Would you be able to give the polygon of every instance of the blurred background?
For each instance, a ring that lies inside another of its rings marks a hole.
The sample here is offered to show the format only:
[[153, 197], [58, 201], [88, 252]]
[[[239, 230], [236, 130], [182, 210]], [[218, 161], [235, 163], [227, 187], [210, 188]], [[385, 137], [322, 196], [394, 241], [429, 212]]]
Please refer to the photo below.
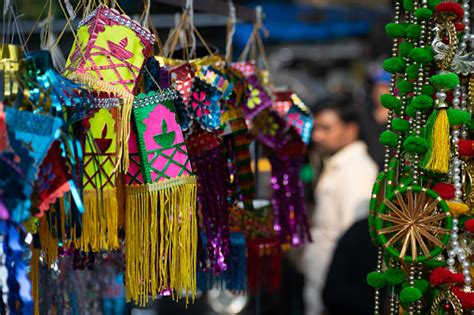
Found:
[[[361, 112], [370, 113], [373, 109], [372, 90], [379, 77], [381, 61], [390, 53], [391, 42], [385, 35], [384, 26], [391, 18], [393, 5], [391, 0], [299, 0], [245, 1], [233, 1], [238, 7], [238, 22], [234, 38], [234, 60], [238, 58], [250, 35], [255, 6], [261, 5], [264, 13], [264, 24], [269, 33], [264, 40], [271, 76], [276, 87], [291, 88], [313, 110], [319, 101], [336, 94], [350, 94]], [[195, 303], [186, 307], [184, 303], [177, 303], [168, 298], [160, 298], [144, 309], [126, 304], [124, 312], [128, 314], [274, 314], [305, 314], [302, 298], [303, 276], [296, 270], [294, 262], [299, 253], [297, 249], [286, 249], [283, 267], [282, 286], [280, 291], [269, 293], [263, 288], [255, 295], [234, 295], [228, 292], [213, 291], [199, 295]], [[51, 9], [48, 1], [16, 0], [19, 14], [18, 25], [27, 41], [28, 50], [40, 49], [42, 22], [50, 8], [54, 19], [51, 24], [51, 30], [56, 37], [61, 37], [55, 54], [62, 54], [66, 59], [72, 45], [73, 38], [70, 28], [66, 27], [66, 20], [57, 1], [51, 1]], [[194, 0], [194, 19], [195, 25], [209, 44], [221, 52], [225, 51], [227, 8], [227, 1], [213, 0]], [[177, 15], [186, 1], [152, 0], [150, 13], [162, 43], [166, 40], [170, 28], [174, 26]], [[269, 199], [269, 163], [263, 158], [259, 158], [259, 148], [253, 148], [254, 157], [258, 164], [258, 199]], [[314, 207], [313, 189], [319, 172], [317, 161], [313, 162], [303, 178], [306, 183], [306, 200], [309, 211]], [[140, 0], [119, 0], [119, 5], [131, 16], [137, 18], [142, 14], [144, 5]], [[89, 299], [98, 305], [93, 314], [104, 312], [103, 304], [112, 303], [106, 293], [101, 296], [93, 296]], [[110, 286], [116, 286], [110, 295], [120, 300], [123, 292], [116, 284], [121, 282], [119, 269], [117, 279], [110, 279]], [[79, 274], [74, 281], [94, 283], [94, 277], [80, 277], [85, 271], [71, 271]], [[76, 29], [79, 17], [72, 22], [72, 28]], [[94, 292], [92, 284], [89, 289]]]

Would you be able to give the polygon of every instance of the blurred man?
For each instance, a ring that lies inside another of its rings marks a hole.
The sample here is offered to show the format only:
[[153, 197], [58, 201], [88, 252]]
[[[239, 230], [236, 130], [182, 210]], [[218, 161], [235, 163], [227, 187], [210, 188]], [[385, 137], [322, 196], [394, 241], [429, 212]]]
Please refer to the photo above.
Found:
[[328, 270], [337, 241], [341, 236], [355, 221], [368, 216], [368, 203], [372, 185], [377, 173], [377, 167], [367, 152], [367, 147], [359, 138], [359, 132], [358, 115], [350, 97], [340, 96], [325, 101], [316, 108], [314, 116], [314, 126], [312, 138], [318, 152], [322, 153], [325, 157], [324, 167], [315, 191], [316, 207], [311, 219], [313, 243], [308, 245], [303, 249], [302, 270], [305, 276], [305, 286], [304, 291], [305, 311], [306, 315], [321, 315], [324, 309], [321, 293], [325, 283]]

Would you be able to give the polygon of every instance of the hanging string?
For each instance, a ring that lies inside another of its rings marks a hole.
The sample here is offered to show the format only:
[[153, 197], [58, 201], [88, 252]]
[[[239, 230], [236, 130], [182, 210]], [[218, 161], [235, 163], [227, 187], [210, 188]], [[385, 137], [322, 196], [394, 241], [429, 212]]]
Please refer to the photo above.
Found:
[[195, 30], [194, 23], [194, 13], [193, 0], [186, 0], [186, 4], [185, 9], [189, 17], [188, 20], [189, 25], [191, 32], [190, 31], [191, 43], [191, 47], [190, 54], [191, 56], [195, 56], [196, 46], [196, 38], [195, 38], [193, 30]]
[[229, 10], [229, 17], [227, 21], [227, 31], [226, 50], [225, 59], [227, 63], [231, 63], [232, 61], [232, 53], [233, 37], [235, 33], [236, 21], [236, 10], [232, 0], [228, 0]]
[[[25, 41], [24, 36], [19, 19], [22, 16], [16, 14], [17, 10], [16, 4], [12, 1], [6, 0], [3, 7], [3, 21], [4, 19], [3, 28], [2, 44], [10, 43], [14, 43], [15, 36], [18, 36], [18, 39], [20, 46], [24, 47], [24, 43]], [[6, 39], [6, 35], [10, 35], [8, 42]]]
[[46, 2], [41, 11], [32, 28], [28, 36], [25, 41], [24, 45], [22, 48], [22, 50], [26, 51], [27, 43], [28, 45], [29, 40], [31, 37], [34, 31], [37, 27], [39, 23], [44, 12], [48, 6], [48, 3]]
[[257, 6], [255, 9], [256, 13], [256, 19], [254, 23], [254, 26], [247, 42], [239, 58], [239, 61], [243, 61], [248, 60], [249, 53], [252, 52], [252, 59], [257, 60], [260, 55], [266, 69], [269, 70], [269, 64], [262, 40], [260, 36], [261, 31], [265, 37], [268, 37], [268, 31], [265, 27], [263, 21], [263, 10], [261, 6]]
[[147, 0], [145, 8], [145, 15], [144, 20], [142, 26], [148, 28], [149, 20], [149, 16], [151, 5], [151, 0]]

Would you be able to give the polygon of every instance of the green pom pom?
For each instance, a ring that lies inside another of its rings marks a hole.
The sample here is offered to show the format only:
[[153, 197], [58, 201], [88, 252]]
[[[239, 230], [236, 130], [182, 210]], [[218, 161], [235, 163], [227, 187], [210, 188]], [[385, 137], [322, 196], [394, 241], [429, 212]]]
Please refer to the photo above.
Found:
[[408, 121], [404, 119], [398, 118], [396, 118], [392, 120], [392, 128], [397, 131], [401, 132], [405, 132], [408, 131], [410, 126]]
[[416, 10], [414, 14], [418, 19], [423, 20], [427, 20], [431, 18], [433, 14], [433, 11], [427, 8], [420, 8]]
[[450, 90], [454, 89], [458, 84], [459, 86], [459, 76], [454, 73], [443, 73], [445, 74], [440, 74], [432, 76], [430, 79], [431, 84], [436, 88], [439, 89], [446, 89]]
[[440, 0], [428, 0], [428, 7], [433, 10], [435, 9], [437, 5], [442, 1]]
[[449, 108], [448, 110], [447, 108], [447, 113], [449, 121], [450, 126], [454, 126], [462, 124], [465, 124], [471, 121], [471, 114], [470, 112], [458, 109]]
[[410, 117], [415, 117], [416, 115], [416, 110], [413, 106], [409, 105], [408, 105], [405, 110], [406, 114]]
[[409, 304], [419, 300], [422, 298], [422, 293], [418, 288], [406, 287], [400, 292], [400, 301], [403, 303]]
[[401, 57], [405, 57], [409, 56], [410, 53], [414, 48], [413, 44], [409, 42], [402, 42], [400, 45], [399, 52]]
[[409, 79], [416, 79], [418, 77], [419, 71], [420, 66], [417, 64], [411, 64], [406, 68], [406, 72], [408, 76]]
[[428, 147], [427, 141], [422, 137], [418, 136], [410, 136], [404, 141], [403, 146], [403, 148], [408, 152], [415, 154], [416, 153], [420, 154], [424, 154], [427, 151]]
[[381, 273], [374, 271], [375, 272], [370, 272], [367, 276], [367, 283], [371, 286], [375, 288], [381, 288], [385, 286], [386, 285], [386, 281], [384, 275]]
[[392, 57], [394, 58], [389, 58], [384, 61], [383, 65], [383, 69], [388, 72], [391, 73], [402, 73], [404, 70], [406, 65], [402, 58], [398, 57]]
[[390, 268], [385, 271], [384, 276], [387, 283], [391, 285], [397, 285], [402, 283], [405, 279], [405, 273], [402, 269]]
[[433, 86], [426, 84], [422, 86], [421, 93], [424, 95], [428, 96], [432, 98], [434, 96], [435, 92], [435, 90]]
[[406, 36], [411, 39], [416, 39], [417, 41], [420, 37], [421, 31], [421, 26], [417, 24], [410, 24], [406, 29]]
[[413, 92], [413, 84], [411, 83], [407, 80], [403, 80], [398, 82], [397, 86], [399, 93], [403, 94], [407, 94], [408, 93]]
[[387, 130], [383, 132], [382, 132], [379, 138], [380, 143], [393, 147], [394, 147], [397, 145], [398, 139], [398, 135], [391, 131]]
[[391, 109], [399, 108], [401, 107], [401, 103], [400, 99], [390, 94], [384, 94], [380, 96], [381, 105], [390, 110]]
[[406, 27], [404, 24], [392, 23], [388, 23], [385, 27], [386, 34], [390, 37], [393, 38], [397, 38], [404, 37], [405, 35], [405, 31]]
[[409, 56], [413, 61], [426, 64], [427, 63], [431, 62], [433, 59], [433, 53], [431, 47], [427, 48], [414, 48], [409, 54]]
[[[429, 282], [427, 280], [423, 279], [419, 279], [414, 281], [414, 287], [418, 289], [423, 293], [427, 290], [429, 286]], [[410, 283], [408, 282], [404, 282], [402, 286], [404, 288], [410, 287]]]
[[434, 103], [432, 98], [425, 95], [420, 95], [418, 96], [413, 98], [413, 99], [410, 105], [414, 107], [417, 110], [424, 111], [431, 108], [433, 106], [433, 102]]
[[403, 3], [403, 9], [406, 11], [410, 12], [414, 10], [414, 0], [404, 0]]

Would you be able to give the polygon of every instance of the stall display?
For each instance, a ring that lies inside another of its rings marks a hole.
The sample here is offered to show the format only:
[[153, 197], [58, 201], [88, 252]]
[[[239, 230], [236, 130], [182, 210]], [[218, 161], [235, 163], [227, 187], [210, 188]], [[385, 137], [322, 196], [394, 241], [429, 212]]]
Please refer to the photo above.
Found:
[[[14, 314], [37, 314], [52, 311], [60, 313], [99, 312], [99, 308], [120, 312], [124, 305], [113, 302], [123, 298], [142, 307], [162, 295], [192, 303], [197, 292], [217, 288], [238, 293], [255, 292], [264, 287], [272, 291], [280, 287], [282, 244], [299, 246], [310, 239], [299, 172], [312, 127], [312, 118], [307, 108], [293, 92], [288, 92], [288, 107], [282, 111], [275, 108], [276, 98], [267, 71], [260, 69], [258, 57], [233, 62], [228, 52], [223, 58], [206, 43], [192, 22], [192, 0], [188, 3], [159, 56], [152, 55], [156, 37], [148, 28], [148, 20], [140, 24], [125, 14], [115, 1], [97, 1], [84, 7], [84, 15], [78, 26], [74, 43], [62, 74], [55, 69], [49, 50], [25, 53], [19, 46], [4, 44], [1, 50], [0, 66], [2, 99], [0, 105], [0, 282], [2, 312]], [[274, 197], [263, 210], [254, 204], [255, 190], [250, 151], [251, 142], [263, 146], [272, 156]], [[255, 41], [263, 24], [260, 17], [250, 41]], [[196, 36], [205, 48], [205, 55], [196, 47]], [[181, 45], [182, 59], [178, 59], [177, 43]], [[101, 296], [102, 304], [93, 301], [93, 295]]]
[[388, 287], [391, 314], [398, 314], [402, 309], [409, 314], [462, 314], [474, 308], [471, 284], [471, 187], [470, 176], [472, 149], [471, 131], [472, 89], [472, 73], [474, 69], [470, 44], [470, 2], [414, 1], [396, 1], [394, 21], [386, 25], [386, 34], [393, 39], [392, 56], [384, 61], [384, 69], [391, 74], [390, 93], [381, 96], [381, 104], [389, 110], [388, 127], [380, 136], [380, 142], [386, 146], [384, 168], [374, 185], [369, 220], [371, 237], [378, 250], [377, 268], [367, 276], [368, 284], [375, 288], [375, 314], [381, 314], [383, 288]]

